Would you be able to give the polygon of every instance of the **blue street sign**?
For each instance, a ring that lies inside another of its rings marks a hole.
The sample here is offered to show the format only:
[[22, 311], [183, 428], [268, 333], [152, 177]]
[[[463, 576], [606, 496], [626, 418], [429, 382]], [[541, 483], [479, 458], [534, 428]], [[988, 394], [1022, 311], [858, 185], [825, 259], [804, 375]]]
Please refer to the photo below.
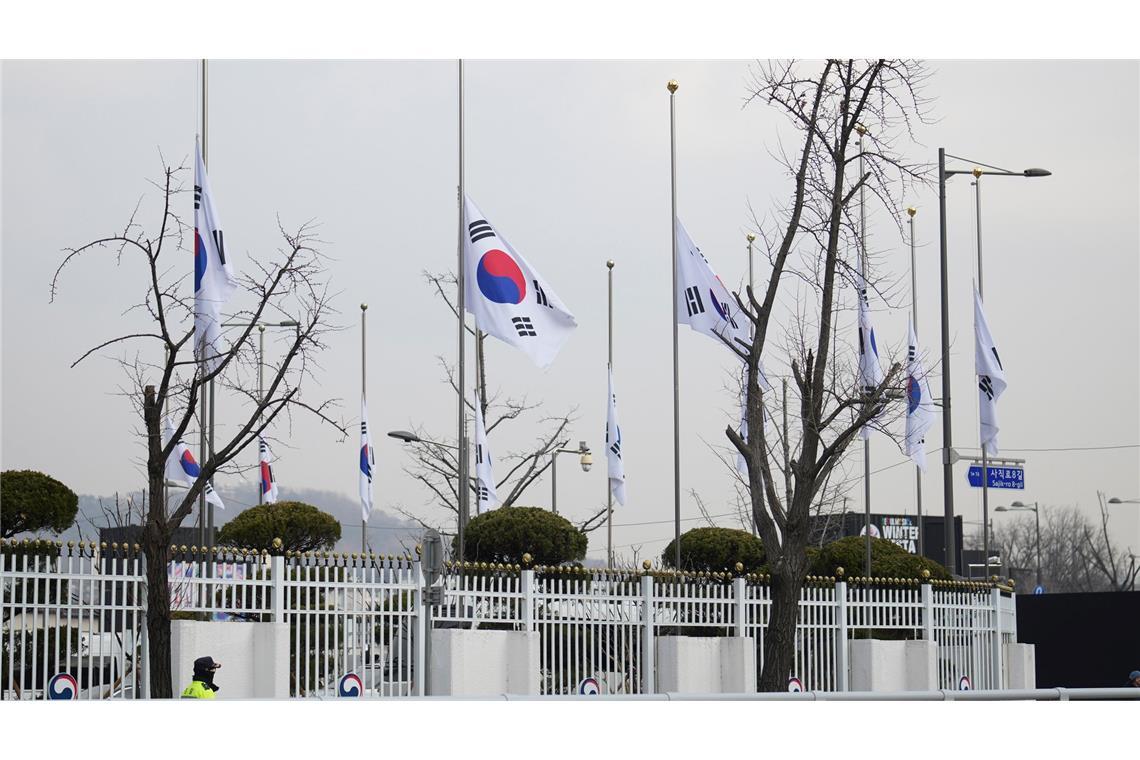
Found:
[[[1024, 490], [1024, 469], [1020, 467], [987, 465], [988, 483], [989, 488], [1015, 489]], [[971, 465], [968, 471], [968, 479], [971, 486], [977, 488], [982, 488], [982, 465]]]
[[1045, 587], [1041, 585], [1037, 585], [1034, 590], [1034, 595], [1043, 595], [1045, 592]]

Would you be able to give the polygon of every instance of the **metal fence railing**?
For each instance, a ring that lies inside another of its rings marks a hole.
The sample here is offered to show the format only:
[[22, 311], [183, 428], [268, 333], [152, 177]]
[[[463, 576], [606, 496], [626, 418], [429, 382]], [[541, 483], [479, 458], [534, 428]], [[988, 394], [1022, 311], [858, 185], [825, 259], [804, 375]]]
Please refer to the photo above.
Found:
[[[539, 634], [540, 694], [573, 694], [585, 678], [595, 678], [605, 694], [647, 694], [656, 692], [656, 641], [660, 636], [749, 637], [755, 642], [757, 673], [764, 667], [766, 630], [772, 614], [772, 588], [765, 576], [701, 573], [468, 564], [445, 567], [432, 589], [425, 589], [420, 564], [409, 557], [312, 553], [273, 557], [264, 553], [220, 550], [210, 554], [178, 551], [168, 570], [173, 616], [228, 621], [284, 622], [290, 626], [289, 695], [296, 697], [326, 697], [354, 687], [371, 696], [398, 697], [425, 693], [425, 632], [429, 619], [432, 627], [528, 631]], [[0, 699], [40, 699], [73, 694], [83, 699], [146, 697], [146, 576], [137, 546], [6, 542], [0, 548], [2, 607]], [[965, 678], [973, 689], [999, 689], [1004, 686], [1003, 645], [1015, 641], [1016, 607], [1009, 591], [983, 583], [809, 577], [800, 593], [792, 674], [807, 692], [849, 691], [848, 641], [855, 638], [920, 639], [936, 642], [940, 689], [957, 689]]]

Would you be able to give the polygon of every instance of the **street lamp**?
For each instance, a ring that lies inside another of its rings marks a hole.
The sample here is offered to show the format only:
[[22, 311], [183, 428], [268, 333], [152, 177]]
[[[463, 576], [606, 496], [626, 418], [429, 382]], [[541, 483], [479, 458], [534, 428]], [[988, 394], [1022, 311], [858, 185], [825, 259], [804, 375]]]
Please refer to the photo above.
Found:
[[[941, 361], [943, 377], [942, 399], [944, 515], [947, 528], [945, 534], [946, 566], [953, 574], [956, 569], [956, 550], [954, 533], [950, 528], [954, 521], [951, 415], [950, 376], [950, 333], [948, 303], [948, 273], [946, 207], [946, 180], [957, 174], [973, 174], [976, 179], [985, 174], [1000, 176], [1038, 177], [1050, 176], [1051, 172], [1036, 167], [1016, 172], [950, 155], [953, 159], [972, 162], [976, 168], [966, 169], [947, 169], [945, 162], [947, 155], [944, 148], [939, 148], [938, 158], [940, 248], [941, 322]], [[983, 468], [983, 485], [988, 475]]]
[[[400, 430], [387, 432], [388, 436], [399, 440], [405, 443], [420, 443], [459, 451], [459, 446], [431, 440], [425, 439], [412, 432]], [[462, 517], [462, 500], [459, 507], [459, 517], [457, 521], [458, 557], [462, 561], [465, 556], [465, 526]], [[456, 492], [461, 496], [465, 493], [462, 485]], [[457, 470], [462, 473], [462, 468], [458, 466], [461, 462], [457, 464]]]
[[593, 463], [591, 452], [585, 441], [580, 441], [579, 449], [557, 449], [552, 451], [552, 460], [551, 464], [552, 480], [552, 510], [554, 514], [558, 514], [557, 505], [557, 484], [556, 467], [557, 455], [560, 453], [576, 453], [580, 455], [579, 462], [581, 467], [584, 472], [588, 472], [591, 468]]
[[1040, 531], [1039, 508], [1038, 503], [1034, 502], [1033, 506], [1029, 506], [1020, 501], [1014, 501], [1008, 507], [1004, 506], [998, 506], [994, 511], [1001, 512], [1032, 511], [1035, 515], [1037, 564], [1036, 569], [1036, 584], [1039, 588], [1042, 584], [1041, 555], [1041, 540]]
[[1108, 499], [1107, 503], [1116, 505], [1121, 504], [1140, 504], [1140, 499], [1121, 499], [1117, 497], [1113, 497]]

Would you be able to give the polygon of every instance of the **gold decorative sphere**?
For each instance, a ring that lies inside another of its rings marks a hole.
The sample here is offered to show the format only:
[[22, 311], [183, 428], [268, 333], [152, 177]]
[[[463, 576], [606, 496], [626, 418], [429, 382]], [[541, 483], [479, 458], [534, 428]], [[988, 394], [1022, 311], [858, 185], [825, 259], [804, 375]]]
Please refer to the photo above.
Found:
[[983, 175], [983, 169], [979, 167], [975, 167], [972, 171], [973, 175], [976, 179]]
[[368, 307], [368, 303], [362, 303], [361, 302], [360, 307], [362, 311], [366, 311]]
[[615, 264], [614, 260], [610, 259], [606, 261], [606, 264], [607, 268], [612, 270], [613, 267], [614, 269]]
[[868, 130], [864, 125], [857, 123], [855, 127], [856, 132], [861, 136], [867, 134]]
[[670, 93], [675, 93], [679, 87], [679, 83], [675, 80], [671, 79], [667, 84], [667, 88]]
[[259, 323], [258, 325], [258, 329], [260, 333], [264, 332], [266, 328], [265, 325]]
[[755, 241], [756, 237], [756, 235], [755, 234], [750, 232], [746, 236], [747, 241], [751, 243], [751, 242]]
[[735, 569], [737, 573], [743, 572], [744, 568], [744, 567], [743, 563], [739, 561], [735, 563]]
[[650, 560], [647, 559], [642, 561], [642, 568], [647, 571], [651, 568], [652, 564]]
[[917, 208], [913, 207], [908, 207], [906, 210], [907, 214], [911, 217], [915, 216], [917, 212]]
[[836, 576], [841, 578], [845, 575], [845, 570], [842, 566], [838, 566], [836, 569]]
[[921, 576], [925, 579], [929, 579], [931, 575], [930, 570], [928, 569], [923, 569], [921, 572]]
[[533, 559], [532, 555], [529, 553], [524, 553], [522, 556], [523, 565], [527, 565], [531, 563]]
[[275, 537], [272, 542], [272, 545], [275, 550], [280, 550], [283, 546], [283, 542], [281, 538]]

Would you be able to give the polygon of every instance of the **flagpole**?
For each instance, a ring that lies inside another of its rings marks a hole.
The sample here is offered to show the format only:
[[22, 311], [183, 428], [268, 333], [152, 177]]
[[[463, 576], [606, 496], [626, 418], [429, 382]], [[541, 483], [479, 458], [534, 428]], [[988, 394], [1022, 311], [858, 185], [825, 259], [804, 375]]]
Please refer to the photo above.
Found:
[[[918, 209], [908, 206], [907, 211], [909, 219], [912, 292], [912, 322], [916, 336], [918, 334], [918, 324], [916, 262], [915, 247], [914, 218]], [[916, 462], [915, 468], [916, 478], [916, 500], [918, 531], [918, 556], [925, 556], [924, 549], [924, 531], [922, 505], [922, 471]]]
[[[988, 514], [988, 459], [987, 446], [985, 442], [981, 442], [982, 465], [983, 537], [983, 544], [985, 575], [985, 581], [990, 579], [990, 564]], [[981, 210], [980, 183], [982, 172], [981, 168], [974, 168], [973, 173], [975, 180], [977, 242], [978, 276], [978, 294], [984, 305]], [[979, 432], [980, 426], [981, 406], [979, 404]]]
[[[608, 297], [608, 359], [607, 366], [610, 374], [612, 374], [613, 352], [613, 270], [615, 263], [612, 259], [607, 261]], [[607, 567], [612, 568], [614, 563], [612, 537], [613, 495], [608, 472], [608, 460], [607, 462], [606, 490], [607, 494]], [[614, 400], [608, 399], [606, 404], [612, 404]]]
[[681, 520], [680, 493], [679, 392], [678, 334], [677, 288], [677, 236], [676, 232], [677, 220], [675, 113], [675, 93], [679, 86], [677, 80], [671, 80], [666, 84], [670, 95], [670, 145], [671, 167], [671, 199], [672, 271], [672, 296], [673, 394], [674, 433], [674, 525], [675, 569], [681, 570], [680, 524]]
[[[872, 555], [872, 543], [871, 530], [870, 439], [869, 435], [864, 437], [864, 484], [865, 506], [865, 552], [864, 577], [871, 577]], [[867, 289], [866, 270], [867, 249], [866, 245], [865, 183], [861, 183], [859, 193], [860, 217], [860, 266], [863, 288]], [[867, 130], [863, 125], [855, 125], [859, 136], [860, 165], [859, 176], [861, 182], [865, 173], [864, 137]], [[865, 294], [860, 294], [861, 298], [866, 298]]]
[[[208, 167], [208, 119], [207, 60], [201, 59], [201, 99], [202, 121], [201, 126], [203, 165]], [[209, 389], [213, 388], [211, 384], [200, 384], [200, 409], [199, 413], [200, 427], [200, 465], [205, 466], [208, 456], [208, 436], [207, 425]], [[204, 487], [199, 496], [199, 513], [198, 518], [199, 546], [205, 547], [207, 543], [207, 508]], [[198, 345], [198, 355], [201, 377], [204, 378], [206, 373], [205, 349], [204, 345]]]
[[[361, 315], [361, 327], [362, 373], [362, 399], [366, 406], [366, 391], [367, 387], [366, 380], [367, 359], [366, 326], [366, 311], [368, 307], [368, 303], [360, 303]], [[367, 552], [367, 541], [366, 536], [367, 520], [362, 517], [361, 526], [361, 553]]]
[[[258, 323], [259, 337], [258, 368], [258, 392], [259, 406], [264, 404], [264, 338], [265, 326]], [[264, 442], [263, 435], [259, 434], [259, 463], [258, 492], [258, 503], [260, 506], [263, 502], [263, 488], [264, 484], [260, 474], [260, 470], [261, 444]], [[264, 415], [259, 412], [258, 418], [259, 426]]]
[[468, 464], [465, 410], [465, 273], [463, 256], [465, 192], [464, 147], [464, 93], [463, 62], [461, 58], [458, 62], [458, 164], [459, 198], [457, 261], [458, 364], [457, 371], [458, 401], [457, 424], [458, 462], [458, 476], [457, 491], [459, 499], [458, 531], [458, 543], [459, 561], [463, 561], [465, 554], [465, 525], [469, 509]]

